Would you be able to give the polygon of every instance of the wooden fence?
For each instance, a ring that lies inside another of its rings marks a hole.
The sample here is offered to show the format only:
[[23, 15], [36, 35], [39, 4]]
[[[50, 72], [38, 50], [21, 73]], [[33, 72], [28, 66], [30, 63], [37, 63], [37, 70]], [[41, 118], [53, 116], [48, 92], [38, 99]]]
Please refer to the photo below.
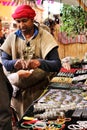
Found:
[[59, 47], [58, 49], [59, 53], [59, 55], [61, 59], [68, 56], [74, 57], [78, 57], [79, 59], [83, 59], [84, 56], [87, 51], [87, 43], [74, 43], [68, 44], [58, 43]]

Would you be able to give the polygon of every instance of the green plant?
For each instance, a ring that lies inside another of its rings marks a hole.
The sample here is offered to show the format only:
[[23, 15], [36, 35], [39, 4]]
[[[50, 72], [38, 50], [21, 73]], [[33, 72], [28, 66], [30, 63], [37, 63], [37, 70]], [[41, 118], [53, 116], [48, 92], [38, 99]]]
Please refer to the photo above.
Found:
[[85, 29], [87, 32], [87, 12], [85, 11], [84, 10], [84, 9], [79, 6], [77, 7], [78, 6], [74, 6], [66, 5], [64, 4], [62, 9], [61, 12], [62, 14], [61, 19], [62, 23], [61, 27], [61, 31], [66, 32], [68, 36], [70, 36], [75, 37], [73, 36], [78, 35], [84, 33]]

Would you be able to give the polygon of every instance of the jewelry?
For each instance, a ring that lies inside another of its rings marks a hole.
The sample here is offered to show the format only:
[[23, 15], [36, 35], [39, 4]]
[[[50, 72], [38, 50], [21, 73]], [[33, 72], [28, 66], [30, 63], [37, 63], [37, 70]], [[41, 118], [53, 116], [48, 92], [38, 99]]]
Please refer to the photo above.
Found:
[[30, 124], [23, 122], [21, 124], [22, 129], [23, 128], [28, 128], [26, 129], [30, 128], [29, 129], [34, 127], [34, 125], [32, 124]]
[[25, 116], [22, 118], [25, 120], [37, 120], [37, 118]]
[[83, 127], [79, 125], [73, 124], [72, 124], [68, 126], [68, 129], [73, 130], [79, 130], [83, 129]]
[[46, 122], [38, 121], [34, 124], [35, 129], [36, 128], [41, 129], [45, 129], [47, 125], [46, 126]]
[[77, 121], [78, 124], [84, 128], [87, 129], [87, 121]]

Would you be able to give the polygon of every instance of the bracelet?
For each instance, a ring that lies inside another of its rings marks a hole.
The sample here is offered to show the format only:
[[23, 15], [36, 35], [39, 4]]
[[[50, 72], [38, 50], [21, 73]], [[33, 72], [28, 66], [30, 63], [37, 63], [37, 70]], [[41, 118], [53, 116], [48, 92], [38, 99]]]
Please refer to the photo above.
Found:
[[62, 126], [63, 125], [52, 123], [54, 124], [50, 124], [50, 126], [53, 126], [55, 128], [61, 128]]
[[26, 129], [30, 128], [29, 129], [34, 127], [34, 125], [32, 124], [30, 124], [23, 122], [21, 124], [22, 129], [23, 128], [28, 128]]
[[25, 120], [36, 120], [37, 118], [25, 116], [22, 118]]
[[46, 122], [38, 121], [37, 121], [34, 125], [35, 128], [42, 129], [46, 129], [46, 125], [47, 127]]
[[83, 129], [83, 127], [79, 125], [73, 124], [72, 124], [68, 126], [68, 129], [73, 130], [79, 130]]

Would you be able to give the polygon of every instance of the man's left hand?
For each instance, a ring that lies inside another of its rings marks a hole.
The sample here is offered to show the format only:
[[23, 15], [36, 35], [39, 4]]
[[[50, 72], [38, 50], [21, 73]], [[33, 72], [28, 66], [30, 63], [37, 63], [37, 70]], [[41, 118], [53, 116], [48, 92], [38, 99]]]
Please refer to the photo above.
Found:
[[39, 67], [40, 65], [40, 61], [35, 59], [31, 59], [33, 60], [28, 60], [27, 63], [27, 68], [30, 69], [35, 69]]

